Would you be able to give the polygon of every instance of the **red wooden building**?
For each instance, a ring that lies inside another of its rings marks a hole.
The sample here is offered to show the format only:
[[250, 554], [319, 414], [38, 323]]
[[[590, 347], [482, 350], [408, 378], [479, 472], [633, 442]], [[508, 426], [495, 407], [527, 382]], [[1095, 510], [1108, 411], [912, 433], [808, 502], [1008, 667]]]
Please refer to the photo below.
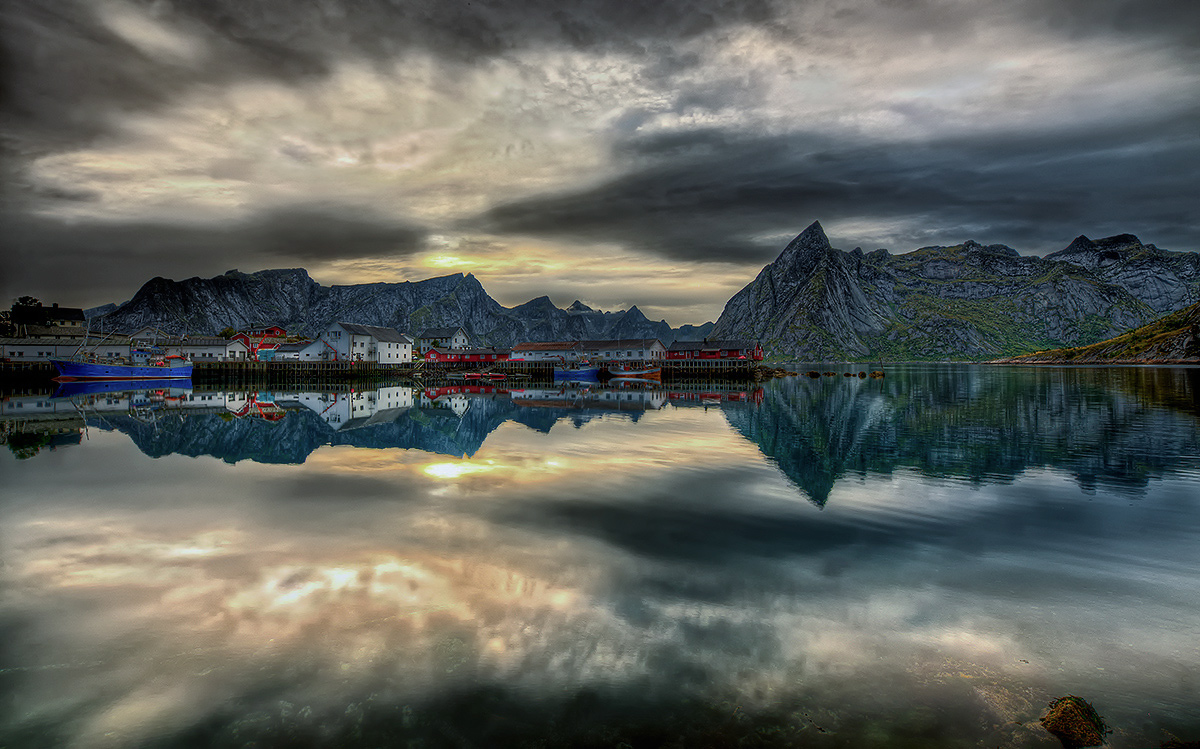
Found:
[[460, 349], [435, 347], [427, 351], [425, 355], [426, 361], [444, 363], [470, 363], [487, 364], [509, 360], [510, 349], [486, 348], [464, 348]]
[[763, 350], [760, 344], [743, 340], [705, 340], [703, 341], [677, 341], [671, 344], [666, 353], [667, 360], [748, 360], [761, 361], [764, 357]]
[[247, 347], [247, 358], [251, 360], [258, 360], [258, 351], [275, 349], [286, 341], [287, 331], [279, 326], [266, 326], [264, 327], [257, 327], [235, 333], [231, 339], [242, 342]]

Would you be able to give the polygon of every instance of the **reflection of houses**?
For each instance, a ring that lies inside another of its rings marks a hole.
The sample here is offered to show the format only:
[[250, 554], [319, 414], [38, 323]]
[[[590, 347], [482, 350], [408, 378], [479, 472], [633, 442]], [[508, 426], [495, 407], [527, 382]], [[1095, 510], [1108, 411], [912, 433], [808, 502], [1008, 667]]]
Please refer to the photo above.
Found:
[[413, 339], [393, 328], [362, 325], [335, 321], [317, 339], [299, 352], [299, 359], [305, 361], [323, 360], [334, 361], [361, 361], [390, 364], [412, 363]]
[[761, 361], [764, 357], [761, 345], [746, 340], [705, 340], [703, 341], [676, 341], [667, 349], [666, 358], [676, 360], [719, 360], [740, 359]]
[[49, 307], [39, 306], [14, 306], [11, 310], [11, 320], [18, 338], [83, 338], [86, 334], [86, 322], [83, 311], [77, 308], [61, 307], [56, 303]]
[[469, 407], [469, 402], [465, 387], [452, 387], [428, 388], [420, 392], [418, 404], [422, 410], [439, 410], [452, 412], [456, 417], [461, 417]]
[[444, 328], [430, 328], [423, 331], [416, 337], [416, 344], [419, 352], [423, 355], [432, 348], [447, 349], [463, 349], [468, 347], [470, 343], [469, 337], [464, 329], [460, 327], [448, 327]]
[[468, 363], [487, 364], [509, 360], [510, 354], [510, 349], [490, 348], [464, 348], [460, 349], [446, 348], [433, 348], [428, 350], [425, 355], [427, 361], [443, 363]]
[[669, 401], [666, 392], [657, 389], [611, 388], [566, 388], [529, 388], [510, 391], [513, 404], [534, 407], [578, 408], [624, 411], [660, 410]]
[[343, 393], [327, 393], [309, 392], [281, 394], [276, 399], [297, 403], [317, 413], [319, 417], [335, 430], [342, 431], [370, 425], [394, 421], [414, 405], [414, 388], [394, 386], [372, 390]]

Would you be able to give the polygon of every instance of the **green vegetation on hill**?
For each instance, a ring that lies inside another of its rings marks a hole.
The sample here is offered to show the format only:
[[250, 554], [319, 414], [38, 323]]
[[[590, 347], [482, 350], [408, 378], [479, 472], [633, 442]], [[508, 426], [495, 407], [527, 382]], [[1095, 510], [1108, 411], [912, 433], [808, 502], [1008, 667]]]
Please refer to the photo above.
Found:
[[1200, 304], [1194, 304], [1122, 335], [1090, 345], [1041, 351], [1005, 360], [1017, 363], [1077, 363], [1136, 362], [1140, 363], [1200, 361]]

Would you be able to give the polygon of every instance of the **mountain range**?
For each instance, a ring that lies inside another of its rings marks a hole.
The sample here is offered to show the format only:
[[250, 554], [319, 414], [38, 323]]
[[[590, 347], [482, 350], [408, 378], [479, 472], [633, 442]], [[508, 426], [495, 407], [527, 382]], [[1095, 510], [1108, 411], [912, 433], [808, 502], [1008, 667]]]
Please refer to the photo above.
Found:
[[546, 295], [509, 309], [492, 299], [472, 274], [457, 274], [414, 282], [324, 286], [310, 278], [305, 269], [283, 269], [244, 273], [234, 270], [210, 279], [190, 278], [179, 282], [158, 277], [144, 284], [129, 302], [88, 311], [94, 328], [129, 333], [151, 324], [167, 333], [215, 334], [227, 327], [242, 329], [262, 325], [280, 325], [293, 333], [315, 335], [335, 321], [390, 327], [417, 335], [426, 328], [463, 326], [477, 345], [510, 346], [518, 342], [628, 338], [657, 338], [668, 344], [678, 338], [699, 339], [708, 334], [714, 323], [673, 329], [666, 321], [650, 321], [636, 306], [617, 312], [598, 311], [578, 301], [564, 309], [556, 307]]
[[1023, 256], [1007, 245], [982, 245], [971, 240], [951, 247], [927, 247], [896, 256], [885, 250], [846, 252], [832, 248], [819, 222], [802, 231], [757, 277], [729, 300], [712, 333], [713, 337], [758, 339], [773, 357], [806, 360], [853, 360], [990, 359], [1058, 347], [1091, 344], [1143, 325], [1200, 300], [1200, 253], [1167, 252], [1128, 233], [1093, 241], [1081, 235], [1066, 248], [1045, 257]]
[[650, 321], [637, 307], [615, 312], [600, 311], [578, 302], [560, 309], [545, 295], [509, 309], [491, 298], [472, 274], [458, 274], [412, 282], [322, 286], [301, 269], [267, 270], [254, 273], [229, 272], [211, 279], [151, 279], [127, 303], [88, 310], [94, 328], [127, 333], [150, 324], [170, 333], [214, 334], [223, 329], [277, 324], [300, 334], [314, 335], [335, 320], [391, 327], [414, 334], [431, 327], [463, 326], [477, 344], [505, 346], [525, 341], [631, 338], [658, 338], [665, 343], [709, 337], [750, 339], [761, 342], [770, 358], [808, 360], [988, 360], [1054, 348], [1084, 346], [1116, 336], [1200, 301], [1200, 253], [1164, 251], [1127, 233], [1096, 240], [1080, 236], [1064, 249], [1044, 257], [1024, 256], [1008, 246], [967, 241], [950, 247], [934, 246], [895, 255], [884, 249], [843, 251], [833, 248], [820, 224], [814, 222], [729, 301], [716, 323], [673, 328], [665, 321]]

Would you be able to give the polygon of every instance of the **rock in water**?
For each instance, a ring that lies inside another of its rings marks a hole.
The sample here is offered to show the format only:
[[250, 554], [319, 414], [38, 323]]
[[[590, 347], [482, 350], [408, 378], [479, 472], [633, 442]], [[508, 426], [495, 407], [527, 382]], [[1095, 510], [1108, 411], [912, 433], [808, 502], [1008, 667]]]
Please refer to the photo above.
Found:
[[1105, 736], [1111, 732], [1095, 709], [1085, 699], [1072, 695], [1068, 695], [1049, 702], [1049, 712], [1039, 720], [1045, 728], [1059, 739], [1063, 746], [1072, 749], [1102, 745], [1105, 741]]

